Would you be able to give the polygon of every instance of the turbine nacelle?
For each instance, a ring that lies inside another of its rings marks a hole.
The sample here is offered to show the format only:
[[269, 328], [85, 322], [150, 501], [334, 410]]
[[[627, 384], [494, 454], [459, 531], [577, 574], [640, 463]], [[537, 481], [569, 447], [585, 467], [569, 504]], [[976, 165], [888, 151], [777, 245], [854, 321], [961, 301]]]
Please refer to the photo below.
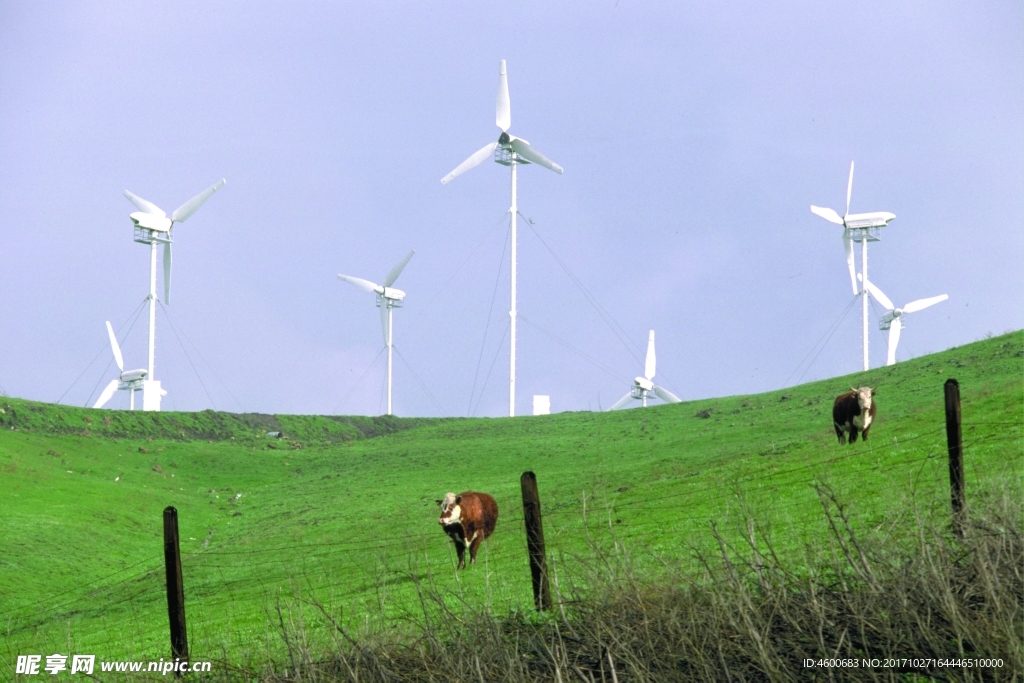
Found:
[[[532, 163], [529, 159], [516, 153], [513, 143], [517, 142], [522, 146], [529, 147], [529, 142], [524, 139], [513, 136], [503, 131], [499, 136], [495, 150], [495, 162], [505, 165], [513, 158], [520, 164], [528, 164]], [[558, 172], [562, 172], [560, 166]], [[497, 151], [502, 149], [502, 152]]]
[[886, 326], [903, 315], [904, 311], [898, 308], [897, 309], [891, 310], [881, 316], [879, 319], [881, 329], [888, 329]]
[[148, 373], [147, 369], [135, 369], [137, 370], [132, 370], [121, 372], [119, 378], [121, 382], [128, 383], [145, 379]]
[[845, 216], [843, 220], [845, 227], [849, 229], [855, 229], [878, 228], [887, 226], [889, 222], [895, 219], [895, 214], [888, 212], [871, 212], [873, 213], [853, 214]]
[[655, 385], [652, 380], [642, 377], [636, 377], [635, 380], [636, 388], [645, 391], [653, 391]]
[[164, 216], [138, 211], [130, 214], [130, 217], [136, 227], [162, 233], [169, 233], [174, 221]]
[[374, 288], [375, 292], [385, 299], [392, 301], [403, 301], [406, 295], [405, 291], [395, 288], [378, 286]]

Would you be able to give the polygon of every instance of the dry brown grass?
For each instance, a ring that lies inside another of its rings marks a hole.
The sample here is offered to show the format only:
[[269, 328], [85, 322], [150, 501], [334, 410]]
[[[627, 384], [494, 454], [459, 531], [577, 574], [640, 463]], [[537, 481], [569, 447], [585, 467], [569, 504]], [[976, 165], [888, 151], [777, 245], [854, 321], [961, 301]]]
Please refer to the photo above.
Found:
[[[215, 678], [272, 682], [325, 681], [610, 681], [654, 681], [955, 680], [1021, 680], [1024, 670], [1024, 545], [1020, 531], [1020, 505], [1008, 497], [970, 514], [961, 540], [940, 523], [913, 516], [900, 542], [864, 540], [857, 535], [843, 505], [828, 486], [817, 487], [831, 534], [822, 556], [830, 558], [787, 567], [751, 520], [745, 547], [730, 547], [714, 529], [720, 550], [716, 555], [699, 557], [703, 570], [696, 574], [672, 570], [649, 582], [634, 576], [627, 554], [595, 548], [593, 558], [573, 563], [576, 582], [561, 569], [557, 609], [546, 615], [520, 614], [498, 617], [459, 604], [457, 613], [449, 607], [452, 599], [421, 583], [422, 615], [416, 622], [377, 633], [350, 634], [329, 611], [313, 601], [305, 604], [331, 632], [330, 647], [310, 647], [305, 622], [279, 610], [276, 621], [289, 656], [244, 670], [224, 663]], [[936, 665], [864, 668], [864, 659], [1001, 658], [1002, 668], [944, 668]], [[804, 659], [856, 659], [857, 668], [804, 668]]]

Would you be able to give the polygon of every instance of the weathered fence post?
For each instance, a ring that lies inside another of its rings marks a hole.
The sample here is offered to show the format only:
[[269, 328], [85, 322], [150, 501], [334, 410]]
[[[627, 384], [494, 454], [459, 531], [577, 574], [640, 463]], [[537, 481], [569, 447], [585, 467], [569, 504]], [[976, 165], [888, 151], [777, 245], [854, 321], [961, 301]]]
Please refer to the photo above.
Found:
[[546, 557], [539, 496], [536, 479], [532, 470], [522, 473], [521, 484], [523, 506], [534, 598], [536, 607], [540, 612], [551, 608], [551, 601], [546, 562]]
[[946, 428], [949, 459], [949, 472], [954, 533], [958, 536], [963, 537], [964, 511], [965, 501], [960, 400], [959, 387], [957, 380], [949, 378], [944, 385], [945, 399]]
[[[164, 546], [168, 610], [170, 626], [170, 633], [173, 657], [184, 662], [188, 660], [188, 653], [183, 584], [176, 508], [169, 506], [163, 511], [164, 533]], [[180, 677], [180, 671], [175, 674]]]

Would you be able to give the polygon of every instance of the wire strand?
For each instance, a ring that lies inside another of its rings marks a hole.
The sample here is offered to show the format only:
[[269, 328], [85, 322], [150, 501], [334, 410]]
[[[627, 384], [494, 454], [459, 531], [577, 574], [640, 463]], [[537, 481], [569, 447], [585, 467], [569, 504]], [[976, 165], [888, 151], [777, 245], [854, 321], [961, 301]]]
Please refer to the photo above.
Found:
[[[191, 345], [199, 356], [201, 360], [209, 368], [216, 378], [238, 406], [240, 411], [245, 412], [245, 408], [240, 400], [235, 396], [226, 382], [217, 374], [215, 366], [207, 361], [196, 344], [192, 342], [183, 329], [180, 332], [182, 337]], [[174, 323], [172, 319], [168, 308], [161, 303], [161, 309], [170, 324], [174, 327]]]
[[334, 411], [336, 413], [340, 413], [340, 408], [354, 391], [369, 372], [376, 364], [387, 347], [385, 346], [379, 350], [377, 354], [361, 375], [357, 379], [339, 402]]
[[642, 349], [634, 344], [634, 348], [630, 347], [631, 339], [629, 335], [596, 299], [583, 284], [581, 280], [575, 275], [535, 229], [533, 221], [520, 213], [533, 233], [566, 273], [599, 315], [627, 350], [640, 365], [644, 364], [634, 350], [642, 353]]
[[475, 413], [479, 408], [490, 377], [499, 355], [505, 339], [510, 329], [511, 321], [509, 321], [506, 325], [505, 329], [497, 347], [496, 352], [489, 369], [477, 401], [476, 409], [472, 412]]
[[807, 366], [797, 381], [798, 385], [816, 360], [829, 341], [856, 301], [858, 297], [854, 296], [843, 310], [839, 316], [819, 339], [804, 358], [797, 366], [783, 384], [783, 387], [788, 386], [791, 378], [797, 372], [814, 350], [820, 343], [821, 347]]
[[521, 320], [569, 350], [575, 353], [618, 381], [625, 383], [629, 383], [630, 381], [609, 368], [587, 354], [561, 339], [551, 332], [543, 328], [524, 316], [518, 315]]
[[485, 325], [484, 335], [481, 344], [480, 351], [469, 398], [469, 405], [467, 408], [467, 418], [471, 413], [475, 389], [484, 352], [498, 287], [500, 280], [501, 271], [504, 263], [504, 258], [508, 245], [509, 238], [511, 230], [509, 229], [503, 243], [503, 247], [499, 261], [499, 267], [495, 279], [491, 300]]
[[393, 346], [394, 351], [397, 353], [400, 359], [426, 394], [431, 400], [442, 416], [446, 413], [438, 401], [429, 390], [424, 382], [420, 378], [411, 365], [401, 352], [397, 346]]
[[158, 301], [162, 312], [169, 323], [173, 333], [181, 348], [189, 364], [192, 368], [204, 391], [213, 406], [214, 410], [217, 410], [216, 404], [209, 392], [189, 354], [183, 343], [173, 322], [167, 314], [165, 308], [162, 303]]
[[419, 313], [400, 333], [400, 339], [404, 340], [406, 335], [413, 330], [422, 318], [428, 308], [434, 303], [465, 265], [468, 264], [476, 253], [491, 236], [500, 225], [509, 212], [506, 210], [502, 215], [486, 233], [476, 246], [461, 262], [441, 287], [436, 291], [431, 299], [421, 308]]

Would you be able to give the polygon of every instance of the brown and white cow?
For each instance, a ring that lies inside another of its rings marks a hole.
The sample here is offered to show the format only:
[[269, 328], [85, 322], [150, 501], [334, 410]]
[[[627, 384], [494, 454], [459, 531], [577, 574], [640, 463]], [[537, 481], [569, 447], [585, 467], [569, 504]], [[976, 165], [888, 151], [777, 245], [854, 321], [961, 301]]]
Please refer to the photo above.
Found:
[[851, 387], [851, 391], [838, 396], [835, 400], [833, 410], [833, 417], [834, 427], [840, 444], [845, 444], [849, 434], [849, 443], [854, 443], [857, 439], [858, 431], [862, 432], [862, 438], [867, 441], [868, 433], [874, 421], [876, 413], [876, 405], [872, 398], [876, 392], [876, 388], [866, 387], [855, 388]]
[[458, 569], [465, 568], [465, 549], [469, 547], [471, 562], [475, 564], [480, 543], [494, 532], [498, 515], [497, 504], [492, 496], [485, 493], [467, 491], [457, 495], [450, 492], [445, 495], [444, 499], [436, 501], [441, 509], [439, 523], [455, 544], [458, 557]]

